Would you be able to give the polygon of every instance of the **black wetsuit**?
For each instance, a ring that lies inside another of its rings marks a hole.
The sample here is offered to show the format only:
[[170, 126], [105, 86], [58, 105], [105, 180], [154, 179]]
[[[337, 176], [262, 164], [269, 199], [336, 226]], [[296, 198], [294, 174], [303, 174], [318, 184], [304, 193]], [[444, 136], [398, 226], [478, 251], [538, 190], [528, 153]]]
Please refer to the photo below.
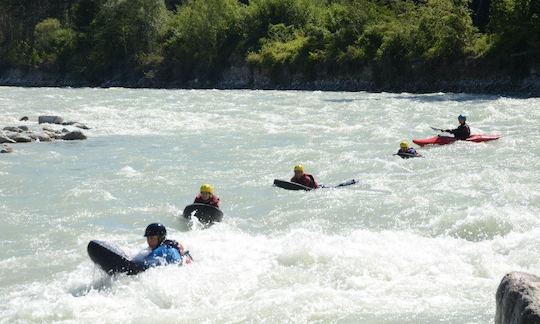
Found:
[[466, 123], [461, 125], [457, 128], [452, 130], [445, 130], [448, 132], [455, 135], [454, 136], [454, 137], [459, 140], [464, 140], [470, 137], [470, 129], [469, 127]]

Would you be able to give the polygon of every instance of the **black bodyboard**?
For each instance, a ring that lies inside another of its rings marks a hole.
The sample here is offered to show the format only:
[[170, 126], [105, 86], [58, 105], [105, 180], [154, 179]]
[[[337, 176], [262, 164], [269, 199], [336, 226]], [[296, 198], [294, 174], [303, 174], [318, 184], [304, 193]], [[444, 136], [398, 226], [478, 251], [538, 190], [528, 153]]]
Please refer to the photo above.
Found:
[[90, 259], [102, 269], [109, 274], [126, 273], [129, 275], [134, 275], [147, 269], [143, 265], [131, 261], [125, 253], [117, 247], [109, 243], [104, 241], [93, 240], [88, 243], [87, 249]]
[[274, 179], [273, 185], [283, 189], [290, 190], [302, 190], [309, 191], [313, 189], [313, 188], [308, 187], [297, 183], [295, 183], [288, 181], [276, 179]]
[[198, 218], [200, 222], [205, 224], [217, 222], [221, 222], [223, 217], [223, 212], [219, 209], [213, 206], [205, 204], [199, 203], [196, 203], [186, 206], [183, 212], [183, 216], [188, 219], [191, 219], [191, 214], [195, 211], [194, 216]]

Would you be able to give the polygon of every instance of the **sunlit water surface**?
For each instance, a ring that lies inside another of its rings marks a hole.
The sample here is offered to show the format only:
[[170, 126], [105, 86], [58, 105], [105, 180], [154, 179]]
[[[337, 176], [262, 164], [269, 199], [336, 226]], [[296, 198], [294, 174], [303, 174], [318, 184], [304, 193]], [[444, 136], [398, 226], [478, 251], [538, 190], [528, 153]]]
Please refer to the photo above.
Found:
[[[540, 123], [540, 100], [457, 94], [413, 94], [271, 91], [211, 91], [102, 89], [0, 88], [0, 126], [23, 124], [37, 129], [37, 115], [53, 114], [90, 125], [87, 141], [17, 144], [14, 153], [0, 155], [0, 322], [57, 322], [90, 323], [102, 322], [165, 323], [211, 322], [432, 323], [493, 323], [496, 287], [506, 271], [519, 270], [540, 274]], [[85, 251], [89, 239], [109, 240], [133, 255], [146, 246], [142, 233], [148, 223], [159, 221], [168, 226], [170, 237], [183, 242], [197, 261], [192, 266], [155, 268], [137, 276], [110, 278], [95, 267]], [[467, 114], [473, 133], [500, 134], [502, 139], [487, 143], [462, 142], [419, 150], [426, 158], [405, 160], [393, 156], [401, 140], [435, 135], [429, 127], [455, 128], [458, 114]], [[205, 230], [188, 224], [180, 217], [183, 208], [192, 201], [201, 183], [212, 182], [223, 203], [224, 222]], [[311, 192], [292, 192], [272, 187], [273, 178], [289, 179], [296, 163], [302, 163], [321, 183], [332, 184], [355, 177], [361, 181], [355, 186]], [[28, 122], [17, 122], [24, 114], [32, 119]]]

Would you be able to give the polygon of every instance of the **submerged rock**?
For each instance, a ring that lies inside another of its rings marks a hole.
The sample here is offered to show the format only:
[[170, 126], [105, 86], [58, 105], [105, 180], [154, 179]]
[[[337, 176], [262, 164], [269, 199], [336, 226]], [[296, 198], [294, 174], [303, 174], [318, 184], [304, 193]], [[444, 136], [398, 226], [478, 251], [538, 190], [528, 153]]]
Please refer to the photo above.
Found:
[[24, 116], [19, 120], [22, 121], [27, 121], [30, 119], [26, 116]]
[[527, 324], [540, 323], [540, 277], [530, 274], [522, 272], [511, 272], [504, 276], [496, 292], [496, 307], [495, 324]]
[[75, 130], [77, 131], [72, 131], [67, 133], [61, 137], [61, 139], [66, 140], [83, 140], [87, 138], [81, 131]]
[[22, 131], [19, 127], [13, 126], [8, 126], [3, 128], [4, 131], [14, 132], [19, 133], [17, 132], [22, 132]]
[[15, 142], [9, 135], [2, 132], [0, 132], [0, 144], [5, 143], [15, 143]]
[[21, 133], [18, 133], [13, 136], [11, 136], [9, 137], [15, 141], [15, 142], [19, 143], [23, 143], [32, 142], [32, 138], [29, 135]]
[[[28, 136], [34, 140], [42, 142], [46, 142], [51, 141], [51, 136], [49, 136], [49, 134], [44, 131], [43, 132], [39, 132], [29, 133]], [[55, 138], [57, 138], [56, 136]]]
[[89, 127], [84, 124], [80, 123], [76, 123], [74, 126], [81, 129], [87, 130], [91, 129]]
[[0, 145], [0, 153], [9, 153], [13, 152], [13, 148], [7, 145]]

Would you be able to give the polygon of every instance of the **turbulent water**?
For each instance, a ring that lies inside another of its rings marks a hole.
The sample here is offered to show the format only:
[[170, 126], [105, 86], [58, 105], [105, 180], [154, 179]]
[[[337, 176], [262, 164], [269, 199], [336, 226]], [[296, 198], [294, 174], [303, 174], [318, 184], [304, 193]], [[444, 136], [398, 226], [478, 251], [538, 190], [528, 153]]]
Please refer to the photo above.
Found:
[[[495, 291], [504, 273], [514, 270], [540, 273], [540, 100], [457, 94], [412, 94], [274, 91], [213, 91], [100, 89], [0, 88], [0, 126], [24, 124], [37, 129], [37, 115], [52, 114], [89, 125], [87, 141], [15, 144], [13, 153], [0, 155], [0, 322], [53, 322], [94, 323], [98, 322], [169, 323], [213, 322], [428, 323], [492, 323], [495, 314]], [[147, 224], [158, 221], [168, 226], [170, 237], [181, 241], [195, 257], [194, 265], [155, 268], [136, 276], [111, 278], [96, 268], [87, 255], [86, 246], [91, 239], [109, 240], [133, 255], [147, 246], [142, 234]], [[459, 113], [467, 114], [473, 133], [500, 134], [502, 139], [486, 143], [459, 142], [451, 145], [418, 149], [426, 158], [403, 160], [394, 155], [401, 140], [435, 135], [429, 127], [455, 128]], [[212, 183], [222, 201], [225, 221], [208, 229], [186, 223], [180, 216], [184, 207], [191, 203], [201, 183]], [[272, 186], [273, 178], [288, 179], [299, 162], [322, 183], [333, 184], [355, 177], [361, 182], [354, 186], [310, 192], [287, 191]], [[17, 122], [24, 115], [31, 117], [30, 122]]]

